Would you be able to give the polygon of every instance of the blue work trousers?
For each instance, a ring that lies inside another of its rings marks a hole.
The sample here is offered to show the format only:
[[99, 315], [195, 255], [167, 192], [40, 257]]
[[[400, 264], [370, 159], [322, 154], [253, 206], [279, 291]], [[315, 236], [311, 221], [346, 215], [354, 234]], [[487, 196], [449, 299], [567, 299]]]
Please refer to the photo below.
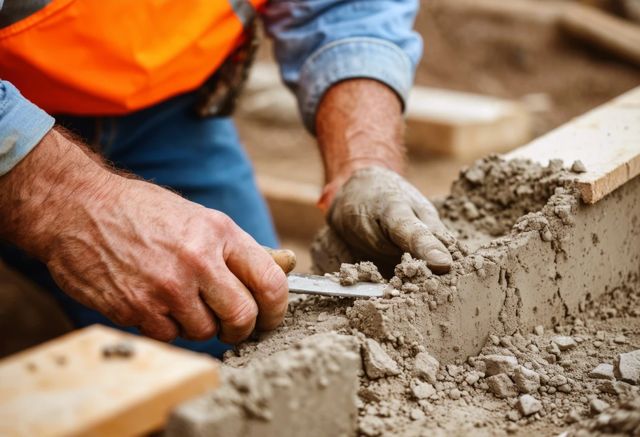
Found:
[[[120, 117], [80, 117], [56, 116], [57, 123], [77, 134], [116, 166], [162, 186], [168, 187], [194, 202], [224, 212], [261, 244], [276, 247], [277, 239], [266, 204], [257, 189], [251, 164], [241, 145], [233, 121], [229, 118], [199, 118], [193, 109], [196, 96], [194, 92], [176, 97], [150, 108]], [[0, 245], [0, 256], [7, 265], [21, 272], [51, 293], [77, 328], [96, 323], [112, 326], [116, 326], [98, 312], [85, 307], [69, 297], [59, 289], [50, 276], [45, 265], [29, 257], [13, 246]], [[200, 342], [177, 339], [173, 344], [219, 357], [230, 347], [215, 339]], [[136, 328], [126, 328], [131, 332], [137, 332]]]

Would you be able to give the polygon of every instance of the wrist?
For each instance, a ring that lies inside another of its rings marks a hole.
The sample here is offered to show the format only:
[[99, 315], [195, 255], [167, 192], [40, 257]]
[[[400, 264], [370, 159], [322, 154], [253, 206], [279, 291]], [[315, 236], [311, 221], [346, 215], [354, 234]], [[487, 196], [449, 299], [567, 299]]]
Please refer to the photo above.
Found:
[[326, 214], [336, 193], [357, 170], [373, 166], [388, 168], [396, 172], [402, 172], [404, 165], [404, 153], [403, 140], [404, 126], [401, 103], [397, 95], [387, 86], [374, 80], [366, 79], [353, 79], [336, 84], [328, 90], [319, 105], [316, 118], [316, 127], [318, 142], [324, 162], [325, 174], [325, 187], [318, 203], [319, 208]]
[[40, 259], [47, 259], [57, 237], [73, 227], [74, 223], [88, 206], [99, 207], [99, 203], [103, 201], [108, 188], [113, 186], [113, 178], [120, 178], [99, 163], [98, 159], [90, 156], [90, 152], [84, 150], [57, 130], [53, 129], [42, 140], [14, 169], [0, 179], [0, 210], [2, 214], [0, 221], [0, 231], [3, 237]]

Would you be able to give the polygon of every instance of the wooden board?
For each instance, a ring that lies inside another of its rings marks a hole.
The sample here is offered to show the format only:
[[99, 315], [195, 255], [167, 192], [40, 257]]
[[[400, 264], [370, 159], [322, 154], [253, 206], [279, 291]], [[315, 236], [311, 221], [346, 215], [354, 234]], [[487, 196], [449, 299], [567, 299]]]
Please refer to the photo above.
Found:
[[[0, 436], [129, 436], [145, 434], [161, 428], [172, 408], [181, 402], [216, 387], [218, 383], [218, 364], [213, 358], [179, 349], [169, 345], [96, 325], [69, 334], [0, 361]], [[103, 348], [125, 342], [132, 347], [133, 356], [104, 358]]]
[[640, 26], [631, 22], [613, 16], [597, 9], [578, 4], [563, 4], [564, 10], [560, 17], [560, 25], [563, 29], [576, 37], [592, 43], [600, 48], [640, 66]]
[[267, 200], [277, 230], [280, 235], [310, 241], [325, 222], [323, 215], [316, 205], [321, 193], [321, 188], [312, 184], [265, 175], [258, 175], [257, 180], [259, 188]]
[[588, 171], [576, 177], [584, 201], [588, 203], [596, 202], [632, 178], [640, 174], [640, 86], [545, 135], [525, 146], [505, 155], [506, 159], [519, 158], [527, 158], [546, 165], [550, 159], [562, 159], [568, 167], [576, 160], [582, 160]]
[[524, 144], [532, 138], [531, 116], [521, 103], [487, 96], [426, 87], [415, 86], [411, 91], [406, 109], [407, 129], [406, 143], [410, 151], [435, 153], [467, 159], [480, 157], [490, 153], [504, 152]]

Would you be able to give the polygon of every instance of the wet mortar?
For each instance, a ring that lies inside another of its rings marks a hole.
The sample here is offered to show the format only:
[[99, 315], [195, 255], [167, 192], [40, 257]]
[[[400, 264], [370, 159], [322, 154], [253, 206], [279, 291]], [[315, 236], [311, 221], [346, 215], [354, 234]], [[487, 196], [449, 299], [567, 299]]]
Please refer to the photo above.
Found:
[[[626, 210], [612, 211], [607, 206], [585, 207], [572, 187], [572, 164], [553, 161], [546, 167], [519, 160], [506, 162], [495, 156], [481, 160], [462, 172], [449, 197], [436, 205], [443, 220], [456, 235], [457, 241], [445, 242], [455, 261], [450, 274], [434, 276], [423, 262], [405, 254], [398, 266], [380, 266], [388, 278], [388, 292], [383, 299], [354, 300], [341, 298], [299, 297], [292, 300], [282, 328], [243, 344], [226, 354], [224, 363], [233, 368], [250, 368], [281, 351], [294, 350], [312, 334], [336, 333], [351, 339], [361, 356], [355, 426], [359, 435], [464, 435], [529, 434], [533, 433], [589, 435], [594, 432], [639, 432], [637, 379], [623, 375], [628, 361], [619, 355], [640, 349], [640, 253], [640, 206], [638, 202], [639, 178], [612, 194], [607, 202], [626, 206]], [[325, 228], [311, 248], [317, 270], [334, 272], [343, 283], [365, 280], [384, 281], [371, 263], [352, 264], [362, 260]], [[610, 214], [624, 214], [629, 227], [612, 226]], [[593, 260], [578, 258], [588, 252], [597, 254]], [[598, 259], [614, 253], [621, 259]], [[610, 243], [620, 249], [612, 253]]]

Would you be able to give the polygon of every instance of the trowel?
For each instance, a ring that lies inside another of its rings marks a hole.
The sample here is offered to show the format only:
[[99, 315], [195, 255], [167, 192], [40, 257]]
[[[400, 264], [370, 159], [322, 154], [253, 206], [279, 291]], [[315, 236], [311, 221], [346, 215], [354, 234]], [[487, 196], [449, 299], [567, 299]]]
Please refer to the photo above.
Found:
[[296, 257], [293, 251], [285, 249], [280, 250], [264, 247], [267, 251], [288, 276], [289, 292], [297, 294], [301, 294], [358, 298], [383, 297], [388, 284], [383, 284], [366, 282], [362, 282], [352, 285], [341, 285], [336, 277], [291, 273], [296, 264]]

